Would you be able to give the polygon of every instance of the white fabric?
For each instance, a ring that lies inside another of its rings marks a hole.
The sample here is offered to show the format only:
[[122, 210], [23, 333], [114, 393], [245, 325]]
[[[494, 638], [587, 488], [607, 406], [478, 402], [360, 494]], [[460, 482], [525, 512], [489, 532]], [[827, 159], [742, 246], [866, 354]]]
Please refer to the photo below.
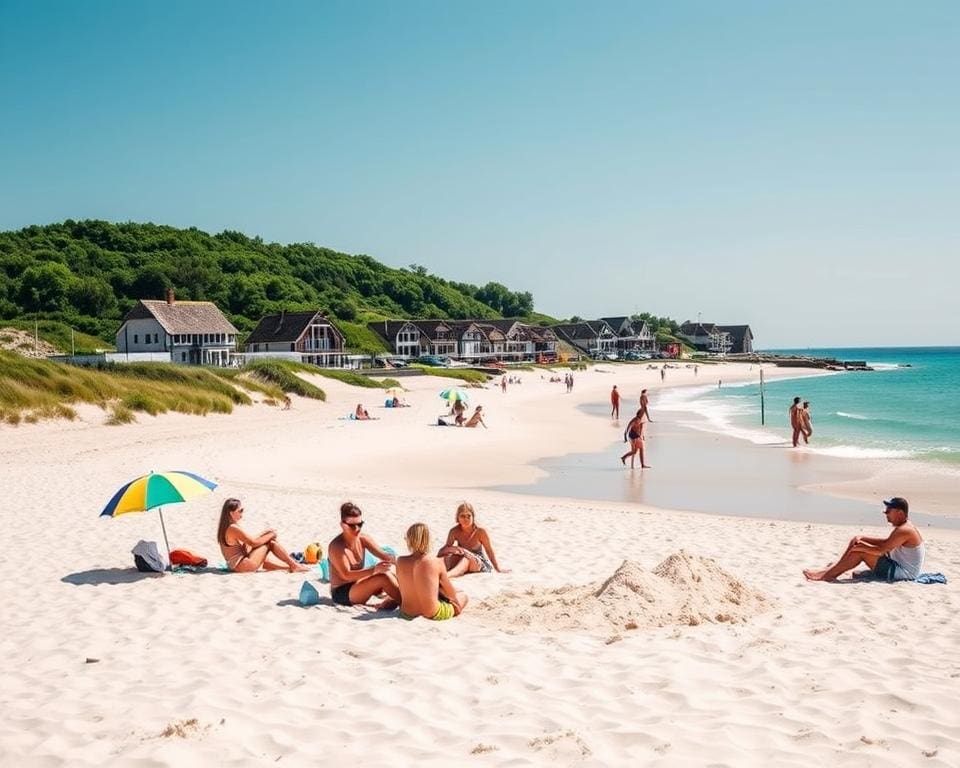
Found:
[[909, 547], [901, 545], [891, 550], [888, 555], [898, 566], [896, 576], [898, 580], [915, 580], [920, 574], [922, 570], [924, 558], [924, 545], [922, 541], [917, 547]]

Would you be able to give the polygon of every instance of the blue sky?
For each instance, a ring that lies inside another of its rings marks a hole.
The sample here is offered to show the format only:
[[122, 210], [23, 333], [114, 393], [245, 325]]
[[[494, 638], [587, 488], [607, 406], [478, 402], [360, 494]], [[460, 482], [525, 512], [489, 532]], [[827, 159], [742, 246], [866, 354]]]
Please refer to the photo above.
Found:
[[960, 5], [955, 2], [438, 2], [0, 2], [0, 229], [86, 217], [238, 230], [279, 242], [308, 241], [402, 266], [417, 262], [440, 276], [482, 284], [491, 280], [534, 293], [537, 309], [558, 316], [593, 316], [647, 311], [676, 318], [752, 324], [759, 346], [960, 344], [960, 317], [954, 296], [960, 277], [960, 98]]

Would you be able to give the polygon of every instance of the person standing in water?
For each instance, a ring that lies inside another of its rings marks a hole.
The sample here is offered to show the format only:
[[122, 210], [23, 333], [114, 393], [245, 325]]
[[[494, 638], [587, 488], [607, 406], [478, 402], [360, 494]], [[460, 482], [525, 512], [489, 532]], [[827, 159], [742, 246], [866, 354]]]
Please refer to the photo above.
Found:
[[639, 402], [641, 411], [646, 421], [653, 422], [649, 414], [649, 410], [648, 406], [649, 400], [647, 393], [647, 389], [642, 389]]
[[629, 442], [631, 450], [621, 456], [621, 461], [625, 466], [625, 461], [628, 456], [631, 460], [631, 470], [634, 466], [635, 456], [639, 453], [641, 464], [641, 468], [651, 468], [645, 463], [644, 442], [643, 434], [646, 417], [642, 410], [638, 410], [635, 417], [630, 420], [624, 434], [624, 442]]
[[810, 404], [809, 401], [804, 401], [802, 407], [799, 411], [799, 415], [801, 423], [801, 432], [805, 444], [809, 443], [809, 439], [812, 435], [812, 422], [809, 408]]
[[800, 415], [801, 407], [801, 398], [798, 396], [793, 399], [793, 402], [789, 409], [789, 417], [792, 430], [792, 444], [794, 448], [798, 446], [802, 425], [802, 419]]
[[613, 385], [610, 397], [612, 409], [611, 410], [611, 418], [618, 419], [619, 417], [620, 394], [617, 388], [617, 385]]

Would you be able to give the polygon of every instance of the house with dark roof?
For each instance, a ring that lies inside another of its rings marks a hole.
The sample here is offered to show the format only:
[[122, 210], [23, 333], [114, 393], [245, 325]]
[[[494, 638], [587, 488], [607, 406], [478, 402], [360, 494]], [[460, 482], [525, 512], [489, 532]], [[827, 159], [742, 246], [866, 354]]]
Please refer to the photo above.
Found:
[[748, 328], [747, 326], [721, 326], [711, 323], [684, 321], [678, 331], [678, 335], [699, 351], [724, 355], [733, 351], [733, 337], [728, 329], [733, 327]]
[[634, 321], [629, 317], [623, 316], [621, 317], [606, 317], [600, 319], [609, 325], [617, 335], [617, 350], [621, 353], [629, 351], [644, 351], [651, 352], [656, 350], [656, 337], [645, 321], [639, 320]]
[[393, 354], [406, 357], [416, 357], [429, 354], [456, 356], [459, 346], [459, 332], [453, 328], [450, 321], [438, 320], [384, 320], [368, 323], [368, 328], [382, 338]]
[[302, 362], [323, 367], [343, 367], [346, 361], [345, 338], [339, 328], [319, 311], [311, 310], [299, 312], [284, 312], [263, 317], [246, 340], [245, 347], [246, 360], [275, 357], [292, 358]]
[[731, 344], [729, 352], [733, 353], [753, 353], [753, 335], [749, 325], [718, 325], [718, 329], [729, 334]]
[[235, 351], [238, 331], [213, 302], [199, 301], [176, 301], [173, 289], [167, 291], [166, 300], [141, 300], [127, 313], [116, 335], [116, 347], [119, 353], [150, 353], [168, 355], [171, 362], [186, 364], [228, 366]]
[[558, 324], [550, 327], [561, 341], [565, 341], [584, 354], [596, 358], [604, 355], [615, 354], [617, 350], [618, 336], [612, 327], [602, 320], [563, 324]]

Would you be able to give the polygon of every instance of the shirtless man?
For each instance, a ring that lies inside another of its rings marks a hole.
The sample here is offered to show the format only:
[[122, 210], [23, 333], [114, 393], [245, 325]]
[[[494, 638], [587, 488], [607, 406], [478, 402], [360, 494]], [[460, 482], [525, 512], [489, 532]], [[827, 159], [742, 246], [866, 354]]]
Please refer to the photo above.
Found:
[[[400, 603], [400, 593], [396, 577], [390, 570], [396, 558], [382, 549], [368, 536], [360, 534], [364, 523], [361, 510], [351, 502], [345, 502], [340, 509], [342, 533], [330, 542], [328, 549], [330, 569], [330, 591], [334, 603], [346, 606], [364, 604], [373, 596], [384, 593], [388, 596], [377, 608], [387, 611]], [[365, 554], [368, 550], [381, 561], [369, 568], [364, 568]]]
[[611, 412], [611, 418], [619, 419], [619, 406], [621, 397], [616, 385], [613, 385], [610, 397], [612, 409]]
[[789, 417], [792, 430], [792, 443], [793, 447], [798, 447], [799, 439], [802, 429], [802, 420], [800, 415], [801, 405], [800, 406], [801, 398], [798, 396], [794, 398], [793, 403], [789, 409]]
[[406, 532], [406, 541], [411, 554], [397, 559], [397, 573], [402, 599], [399, 616], [410, 621], [420, 616], [436, 621], [450, 619], [461, 613], [469, 600], [464, 593], [456, 591], [451, 583], [442, 559], [426, 554], [430, 549], [430, 535], [428, 527], [422, 523], [414, 523]]
[[865, 563], [879, 579], [890, 581], [901, 580], [914, 580], [921, 574], [924, 558], [924, 545], [921, 535], [914, 525], [908, 521], [909, 503], [902, 497], [896, 497], [884, 502], [884, 513], [893, 530], [887, 538], [863, 537], [853, 537], [839, 560], [828, 568], [820, 570], [808, 569], [803, 571], [805, 577], [812, 581], [832, 581], [845, 572], [852, 569], [861, 563]]

